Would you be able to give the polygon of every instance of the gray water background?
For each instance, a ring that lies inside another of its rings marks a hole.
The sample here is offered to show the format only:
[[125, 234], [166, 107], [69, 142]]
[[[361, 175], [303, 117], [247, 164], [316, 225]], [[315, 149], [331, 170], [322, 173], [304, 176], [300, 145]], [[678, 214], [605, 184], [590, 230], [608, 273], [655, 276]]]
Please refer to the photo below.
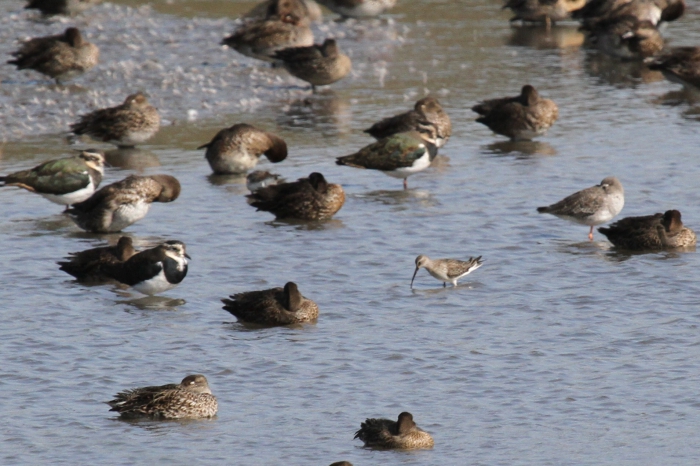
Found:
[[[88, 287], [74, 282], [54, 264], [68, 253], [117, 241], [119, 234], [96, 236], [82, 232], [45, 199], [12, 188], [0, 189], [1, 292], [0, 359], [0, 464], [328, 464], [345, 458], [357, 465], [688, 465], [700, 462], [698, 254], [665, 252], [632, 256], [614, 251], [600, 234], [588, 243], [587, 228], [535, 213], [535, 209], [615, 174], [625, 186], [626, 204], [621, 216], [652, 214], [676, 207], [689, 227], [700, 229], [698, 138], [700, 108], [694, 96], [642, 67], [614, 62], [583, 47], [575, 25], [561, 25], [552, 30], [511, 28], [498, 1], [403, 1], [380, 21], [335, 24], [330, 14], [315, 29], [317, 42], [332, 34], [354, 59], [354, 73], [317, 97], [310, 97], [304, 83], [216, 45], [253, 2], [177, 1], [140, 8], [137, 1], [101, 5], [76, 18], [40, 24], [14, 0], [0, 3], [0, 52], [4, 56], [16, 47], [13, 39], [55, 33], [75, 23], [102, 49], [102, 64], [63, 89], [34, 74], [0, 66], [1, 172], [12, 172], [87, 146], [110, 148], [94, 142], [67, 145], [64, 132], [79, 113], [121, 102], [130, 91], [147, 90], [165, 118], [164, 128], [136, 154], [111, 154], [115, 167], [106, 169], [105, 185], [133, 173], [170, 173], [182, 181], [183, 193], [174, 204], [154, 205], [146, 218], [125, 230], [142, 249], [169, 238], [185, 241], [192, 259], [187, 279], [176, 289], [152, 299], [112, 286]], [[346, 189], [347, 203], [331, 221], [315, 224], [279, 222], [245, 204], [245, 182], [239, 178], [213, 179], [199, 147], [220, 128], [244, 121], [275, 131], [287, 140], [291, 154], [281, 165], [260, 164], [292, 180], [317, 170]], [[438, 96], [452, 118], [455, 133], [432, 168], [409, 179], [410, 191], [401, 191], [401, 182], [380, 173], [336, 166], [333, 157], [349, 154], [372, 141], [360, 131], [381, 118], [405, 110], [428, 91]], [[191, 373], [205, 373], [220, 404], [218, 417], [209, 421], [128, 423], [118, 420], [103, 402], [121, 389], [174, 382]], [[560, 119], [546, 136], [533, 143], [512, 145], [475, 122], [470, 107], [480, 99], [514, 94], [528, 82], [559, 104]], [[236, 292], [280, 286], [291, 279], [321, 307], [319, 322], [294, 328], [248, 329], [221, 308], [219, 299]], [[365, 417], [394, 417], [406, 409], [435, 439], [435, 449], [416, 452], [372, 451], [351, 438]], [[408, 289], [416, 255], [438, 257], [484, 256], [486, 264], [452, 290], [420, 270], [413, 290]], [[700, 12], [693, 3], [686, 15], [663, 32], [673, 45], [700, 45]]]

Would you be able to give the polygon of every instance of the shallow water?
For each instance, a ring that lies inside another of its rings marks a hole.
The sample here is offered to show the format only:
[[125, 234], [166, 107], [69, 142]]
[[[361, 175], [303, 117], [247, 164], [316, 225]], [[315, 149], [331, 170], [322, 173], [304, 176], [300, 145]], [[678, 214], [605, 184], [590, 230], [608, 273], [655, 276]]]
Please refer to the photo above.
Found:
[[[0, 68], [1, 172], [11, 172], [89, 145], [111, 149], [89, 141], [70, 147], [63, 132], [79, 113], [118, 102], [135, 89], [147, 90], [169, 124], [139, 152], [111, 154], [104, 184], [133, 173], [170, 173], [182, 181], [183, 195], [173, 204], [154, 205], [145, 219], [125, 230], [142, 249], [169, 238], [184, 241], [192, 258], [189, 275], [179, 287], [155, 299], [110, 286], [85, 287], [54, 266], [66, 253], [117, 241], [118, 235], [85, 235], [45, 199], [10, 188], [0, 190], [4, 324], [0, 328], [2, 411], [6, 421], [0, 437], [0, 464], [147, 464], [328, 464], [345, 458], [356, 465], [471, 464], [488, 465], [697, 464], [700, 406], [694, 397], [700, 378], [698, 254], [690, 253], [620, 254], [599, 234], [588, 243], [587, 228], [535, 213], [535, 209], [615, 174], [624, 184], [627, 202], [621, 216], [640, 215], [678, 208], [689, 227], [700, 228], [697, 182], [698, 103], [661, 75], [608, 60], [585, 48], [573, 24], [552, 30], [511, 28], [497, 1], [404, 1], [381, 21], [334, 24], [330, 15], [315, 29], [317, 40], [332, 32], [355, 61], [353, 75], [312, 98], [301, 82], [216, 45], [253, 3], [177, 0], [132, 10], [137, 1], [102, 5], [77, 18], [50, 24], [31, 22], [18, 0], [0, 4], [2, 54], [15, 48], [7, 39], [60, 31], [75, 21], [103, 50], [103, 63], [65, 88], [57, 88], [33, 73]], [[260, 164], [291, 180], [317, 170], [345, 187], [348, 202], [332, 220], [318, 224], [283, 223], [246, 205], [243, 178], [213, 178], [198, 146], [208, 141], [221, 127], [244, 121], [275, 131], [287, 140], [291, 154], [281, 165]], [[437, 94], [453, 120], [454, 134], [432, 169], [410, 178], [407, 192], [396, 178], [334, 165], [334, 157], [351, 153], [371, 141], [360, 132], [379, 118], [403, 111], [427, 91]], [[205, 373], [220, 403], [219, 415], [213, 421], [128, 423], [117, 420], [103, 402], [123, 388], [176, 382], [189, 373]], [[560, 104], [560, 119], [545, 137], [528, 144], [510, 144], [475, 122], [470, 108], [478, 99], [515, 94], [527, 82]], [[291, 279], [322, 308], [318, 323], [294, 328], [248, 329], [222, 309], [219, 299], [236, 292], [279, 286]], [[436, 439], [433, 451], [409, 452], [366, 451], [352, 435], [366, 417], [394, 417], [406, 409]], [[438, 257], [484, 256], [486, 264], [453, 289], [445, 289], [422, 269], [413, 290], [408, 289], [416, 255]], [[675, 46], [700, 43], [697, 10], [664, 30]], [[118, 58], [132, 40], [142, 48], [130, 58]], [[158, 39], [139, 37], [123, 28], [127, 24]]]

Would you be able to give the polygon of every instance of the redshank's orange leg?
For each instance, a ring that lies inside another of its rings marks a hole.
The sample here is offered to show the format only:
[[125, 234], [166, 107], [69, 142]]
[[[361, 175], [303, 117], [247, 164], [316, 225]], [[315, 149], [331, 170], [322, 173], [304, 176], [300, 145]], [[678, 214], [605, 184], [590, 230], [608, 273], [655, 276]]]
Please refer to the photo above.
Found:
[[591, 225], [589, 234], [588, 236], [590, 241], [593, 241], [593, 225], [592, 227]]

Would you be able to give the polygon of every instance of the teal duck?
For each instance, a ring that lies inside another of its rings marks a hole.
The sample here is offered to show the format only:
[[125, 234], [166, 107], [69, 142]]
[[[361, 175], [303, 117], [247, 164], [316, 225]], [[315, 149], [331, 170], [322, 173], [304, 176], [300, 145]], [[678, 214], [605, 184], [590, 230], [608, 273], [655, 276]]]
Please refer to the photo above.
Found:
[[436, 139], [436, 131], [434, 125], [429, 124], [420, 127], [418, 131], [411, 131], [392, 135], [367, 146], [356, 153], [335, 159], [337, 164], [353, 167], [378, 170], [389, 176], [402, 179], [404, 188], [407, 189], [407, 178], [429, 167], [437, 154]]
[[183, 242], [176, 240], [169, 240], [153, 248], [142, 251], [132, 256], [125, 261], [104, 264], [101, 270], [104, 275], [128, 286], [143, 294], [154, 295], [170, 290], [180, 284], [186, 276], [188, 271], [188, 261], [190, 257], [186, 252], [186, 247]]
[[364, 18], [377, 16], [392, 8], [396, 5], [397, 0], [318, 0], [319, 3], [334, 12], [340, 15], [344, 18]]
[[387, 419], [374, 419], [368, 418], [365, 422], [361, 423], [361, 427], [355, 434], [354, 438], [359, 439], [364, 442], [365, 446], [381, 449], [426, 449], [434, 447], [434, 441], [430, 434], [420, 429], [413, 420], [413, 415], [407, 412], [403, 412], [398, 416], [398, 421], [394, 421]]
[[651, 60], [648, 65], [650, 69], [661, 71], [668, 80], [685, 85], [689, 85], [700, 89], [700, 47], [676, 47], [669, 50], [655, 59]]
[[593, 45], [606, 54], [626, 60], [640, 60], [655, 56], [663, 50], [664, 40], [661, 34], [654, 24], [649, 21], [641, 21], [634, 16], [628, 15], [598, 22], [588, 30], [588, 39]]
[[313, 34], [309, 26], [308, 18], [302, 18], [287, 10], [280, 9], [279, 14], [266, 18], [246, 21], [230, 36], [223, 39], [221, 43], [230, 47], [243, 55], [269, 62], [275, 62], [274, 54], [286, 48], [312, 46], [314, 41]]
[[298, 78], [311, 84], [313, 93], [316, 93], [316, 86], [329, 85], [345, 77], [350, 71], [352, 67], [350, 58], [341, 52], [334, 39], [326, 39], [322, 45], [314, 45], [307, 47], [298, 47], [288, 48], [275, 52], [274, 58], [281, 60], [289, 73]]
[[24, 8], [27, 9], [37, 9], [44, 15], [75, 15], [101, 2], [103, 0], [30, 0]]
[[100, 189], [85, 201], [73, 204], [66, 212], [81, 229], [95, 233], [104, 233], [120, 231], [128, 226], [145, 217], [154, 201], [165, 203], [175, 201], [179, 196], [182, 187], [177, 179], [168, 175], [157, 175], [145, 176], [131, 175], [123, 180], [111, 184]]
[[79, 75], [92, 68], [98, 63], [99, 55], [99, 50], [97, 46], [84, 40], [80, 31], [76, 28], [70, 27], [62, 34], [31, 39], [23, 43], [19, 50], [11, 54], [16, 58], [7, 62], [16, 66], [18, 70], [31, 69], [55, 79], [58, 84]]
[[91, 197], [101, 182], [104, 168], [104, 152], [93, 149], [86, 149], [76, 156], [54, 160], [43, 163], [31, 169], [17, 172], [0, 177], [0, 182], [5, 186], [16, 186], [41, 195], [48, 200], [54, 203], [67, 206], [81, 202]]
[[502, 9], [511, 9], [515, 15], [509, 20], [512, 22], [519, 21], [537, 23], [545, 23], [549, 28], [554, 22], [570, 19], [572, 11], [580, 9], [586, 4], [586, 0], [508, 0]]
[[218, 132], [210, 142], [197, 148], [200, 149], [206, 148], [205, 156], [215, 174], [233, 174], [244, 173], [256, 166], [261, 155], [265, 155], [271, 163], [277, 163], [283, 161], [287, 156], [287, 146], [284, 140], [276, 135], [247, 124], [237, 124]]
[[308, 178], [302, 178], [294, 182], [276, 184], [258, 189], [247, 196], [249, 204], [259, 210], [271, 212], [279, 219], [324, 220], [330, 218], [341, 209], [345, 201], [345, 194], [343, 189], [339, 184], [329, 184], [321, 173], [314, 172], [310, 174]]
[[551, 205], [537, 208], [538, 213], [547, 213], [572, 222], [590, 226], [589, 240], [593, 241], [593, 227], [608, 222], [620, 213], [624, 205], [624, 189], [620, 181], [615, 177], [606, 177], [600, 184], [579, 191]]
[[152, 386], [127, 390], [118, 393], [113, 400], [107, 402], [111, 407], [110, 411], [115, 411], [125, 418], [132, 418], [147, 417], [157, 419], [181, 419], [210, 418], [216, 415], [218, 408], [217, 399], [212, 393], [205, 376], [201, 375], [187, 375], [180, 384], [171, 384], [160, 386]]
[[77, 122], [71, 125], [71, 131], [77, 135], [87, 135], [96, 140], [112, 143], [122, 148], [133, 147], [148, 140], [156, 134], [160, 128], [160, 117], [157, 109], [149, 104], [147, 97], [142, 92], [129, 95], [125, 100], [124, 103], [118, 106], [98, 110], [82, 116]]
[[75, 253], [71, 253], [67, 261], [58, 261], [59, 269], [71, 275], [81, 281], [93, 282], [97, 283], [109, 280], [109, 277], [103, 272], [103, 268], [110, 265], [122, 263], [127, 260], [136, 253], [133, 247], [133, 243], [132, 238], [123, 235], [115, 246], [98, 247]]
[[437, 99], [431, 96], [427, 96], [417, 101], [414, 106], [413, 110], [383, 119], [364, 131], [378, 140], [402, 132], [419, 131], [421, 127], [426, 126], [426, 122], [433, 125], [436, 130], [436, 147], [443, 147], [449, 139], [451, 135], [451, 120]]
[[695, 246], [697, 241], [695, 232], [684, 226], [681, 220], [681, 213], [677, 210], [668, 210], [664, 214], [658, 213], [654, 215], [624, 218], [605, 228], [599, 228], [598, 231], [607, 237], [610, 242], [617, 248], [635, 251], [691, 248]]
[[236, 317], [239, 321], [269, 326], [280, 326], [308, 322], [317, 319], [319, 312], [317, 304], [300, 293], [296, 284], [288, 281], [283, 288], [274, 288], [265, 290], [240, 293], [230, 296], [231, 299], [221, 299], [224, 304], [223, 308]]
[[558, 107], [552, 100], [542, 98], [534, 87], [530, 85], [524, 85], [519, 96], [505, 98], [486, 100], [473, 107], [472, 110], [482, 116], [475, 121], [485, 125], [494, 132], [508, 137], [515, 141], [522, 140], [530, 140], [545, 133], [554, 123], [558, 117]]
[[452, 259], [431, 259], [427, 256], [423, 255], [419, 255], [414, 262], [416, 266], [411, 283], [411, 289], [416, 275], [420, 268], [425, 268], [431, 276], [443, 282], [443, 288], [449, 281], [455, 288], [457, 285], [457, 281], [461, 278], [465, 276], [482, 266], [483, 262], [480, 256], [474, 258], [470, 257], [467, 261]]

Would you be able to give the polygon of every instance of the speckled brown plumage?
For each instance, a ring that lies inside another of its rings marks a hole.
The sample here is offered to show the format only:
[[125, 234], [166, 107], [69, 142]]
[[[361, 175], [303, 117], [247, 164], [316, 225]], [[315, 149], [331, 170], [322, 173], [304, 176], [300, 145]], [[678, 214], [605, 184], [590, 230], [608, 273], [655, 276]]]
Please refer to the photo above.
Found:
[[700, 47], [676, 47], [669, 50], [653, 61], [649, 65], [649, 69], [661, 71], [667, 79], [671, 81], [700, 88]]
[[655, 25], [662, 21], [673, 21], [679, 18], [684, 14], [685, 8], [685, 0], [589, 0], [585, 6], [573, 12], [572, 16], [577, 19], [581, 20], [585, 26], [592, 26], [596, 23], [602, 20], [607, 20], [629, 15], [636, 17], [640, 21], [648, 21]]
[[160, 386], [152, 386], [123, 391], [118, 393], [113, 400], [107, 402], [111, 407], [110, 411], [115, 411], [125, 418], [149, 417], [159, 419], [209, 418], [215, 416], [218, 410], [217, 398], [212, 394], [207, 381], [203, 375], [189, 375], [183, 379], [180, 384], [171, 384]]
[[558, 109], [555, 103], [549, 99], [542, 98], [532, 85], [524, 85], [519, 96], [505, 98], [486, 100], [473, 107], [473, 111], [481, 115], [476, 121], [485, 125], [494, 132], [508, 137], [514, 140], [530, 140], [537, 136], [542, 135], [554, 124], [558, 117]]
[[277, 51], [292, 47], [304, 47], [313, 45], [313, 34], [310, 28], [308, 19], [297, 16], [289, 10], [280, 9], [279, 14], [263, 19], [245, 21], [231, 36], [224, 38], [222, 44], [227, 45], [243, 55], [262, 60], [272, 62]]
[[146, 216], [152, 202], [171, 202], [178, 198], [181, 188], [179, 181], [174, 177], [167, 175], [159, 175], [143, 176], [131, 175], [123, 180], [111, 184], [100, 189], [84, 202], [74, 204], [71, 209], [66, 211], [80, 228], [90, 232], [101, 233], [120, 231]]
[[414, 106], [414, 109], [382, 120], [376, 123], [364, 132], [369, 134], [378, 140], [398, 133], [412, 131], [418, 131], [427, 122], [433, 125], [436, 130], [436, 147], [442, 147], [446, 143], [451, 135], [451, 120], [437, 99], [431, 96], [428, 96], [417, 101]]
[[235, 316], [239, 321], [271, 326], [287, 325], [312, 321], [317, 319], [319, 311], [317, 304], [301, 295], [296, 284], [288, 281], [284, 288], [274, 288], [265, 290], [240, 293], [230, 296], [231, 299], [221, 299], [224, 304], [223, 308]]
[[99, 282], [109, 280], [109, 277], [103, 273], [103, 267], [123, 262], [127, 260], [136, 253], [133, 247], [133, 242], [131, 238], [123, 235], [115, 246], [98, 247], [75, 253], [71, 253], [67, 261], [62, 261], [58, 262], [61, 270], [73, 276], [80, 281]]
[[341, 52], [334, 39], [326, 39], [322, 45], [314, 45], [307, 47], [301, 47], [287, 48], [275, 53], [275, 58], [282, 60], [286, 69], [294, 76], [311, 84], [314, 91], [316, 86], [332, 84], [346, 76], [350, 71], [352, 67], [350, 58]]
[[72, 78], [92, 68], [97, 64], [99, 57], [99, 49], [94, 45], [84, 40], [79, 30], [72, 27], [65, 30], [64, 34], [30, 39], [23, 43], [19, 50], [11, 54], [16, 58], [7, 62], [17, 66], [18, 70], [32, 69], [52, 78], [59, 82]]
[[668, 210], [664, 214], [658, 213], [653, 215], [636, 217], [628, 217], [620, 220], [605, 228], [599, 228], [598, 231], [605, 235], [617, 248], [631, 250], [656, 250], [667, 249], [690, 248], [696, 246], [696, 235], [694, 231], [684, 226], [681, 220], [681, 213], [676, 210]]
[[345, 193], [340, 185], [327, 183], [322, 174], [314, 172], [310, 174], [308, 178], [302, 178], [294, 182], [273, 185], [259, 189], [247, 196], [250, 204], [260, 210], [271, 212], [278, 218], [291, 218], [305, 220], [321, 220], [331, 218], [343, 206], [345, 199]]
[[284, 140], [276, 135], [247, 124], [237, 124], [218, 132], [210, 142], [198, 147], [198, 149], [206, 148], [205, 156], [215, 174], [227, 174], [244, 173], [253, 168], [257, 165], [259, 157], [264, 154], [272, 163], [279, 163], [287, 157], [287, 146]]
[[88, 135], [96, 140], [113, 143], [121, 147], [131, 147], [144, 142], [156, 134], [160, 127], [160, 117], [157, 109], [149, 104], [146, 96], [142, 92], [129, 95], [125, 100], [124, 103], [118, 106], [98, 110], [82, 116], [77, 122], [71, 125], [71, 130], [77, 135]]
[[434, 441], [430, 434], [420, 429], [413, 420], [413, 416], [407, 412], [403, 412], [398, 416], [398, 421], [394, 421], [387, 419], [367, 419], [361, 424], [361, 428], [357, 431], [354, 438], [362, 440], [366, 445], [364, 446], [382, 449], [421, 449], [432, 448], [434, 445]]

